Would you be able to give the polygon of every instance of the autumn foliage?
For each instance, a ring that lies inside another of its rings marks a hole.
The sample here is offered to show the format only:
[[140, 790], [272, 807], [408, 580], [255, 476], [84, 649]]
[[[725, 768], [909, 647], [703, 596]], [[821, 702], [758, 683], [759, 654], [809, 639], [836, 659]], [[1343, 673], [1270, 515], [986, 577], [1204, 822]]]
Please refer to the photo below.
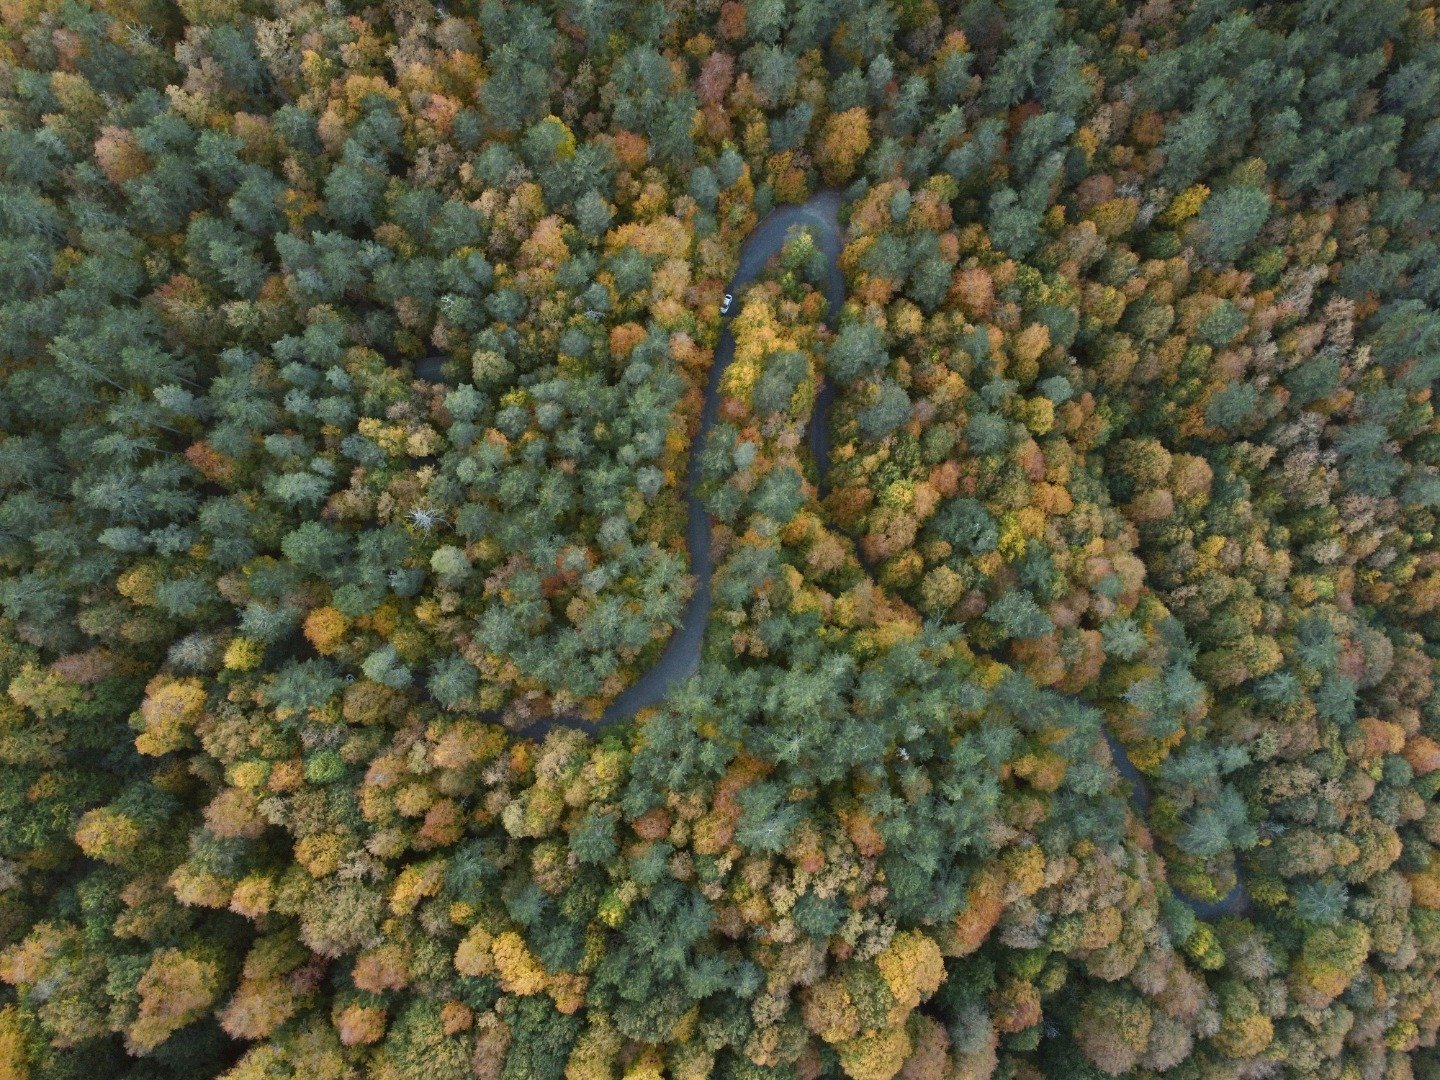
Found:
[[[1301, 0], [1288, 4], [730, 0], [707, 2], [0, 1], [0, 1080], [470, 1080], [955, 1080], [1122, 1077], [1436, 1080], [1440, 1006], [1440, 420], [1440, 50], [1435, 9], [1421, 0]], [[680, 630], [687, 664], [668, 699], [636, 712], [625, 697]], [[797, 224], [764, 264], [750, 257], [785, 203]]]

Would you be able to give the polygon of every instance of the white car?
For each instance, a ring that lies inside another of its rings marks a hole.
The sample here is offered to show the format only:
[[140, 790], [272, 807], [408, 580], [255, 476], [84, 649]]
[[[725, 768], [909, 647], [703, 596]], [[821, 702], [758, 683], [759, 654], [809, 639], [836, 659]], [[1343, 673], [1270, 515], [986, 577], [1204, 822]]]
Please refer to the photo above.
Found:
[[724, 296], [719, 312], [721, 316], [728, 315], [734, 300], [733, 294], [727, 292]]

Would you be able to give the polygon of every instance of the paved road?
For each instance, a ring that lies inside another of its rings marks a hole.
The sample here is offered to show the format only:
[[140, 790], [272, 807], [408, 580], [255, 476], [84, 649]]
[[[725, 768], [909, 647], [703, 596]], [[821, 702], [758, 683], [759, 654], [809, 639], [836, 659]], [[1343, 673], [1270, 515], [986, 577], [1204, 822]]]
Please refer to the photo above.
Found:
[[[598, 723], [575, 716], [559, 716], [540, 720], [525, 729], [524, 736], [538, 739], [554, 727], [578, 728], [593, 733], [664, 700], [674, 687], [697, 673], [712, 604], [710, 583], [714, 567], [711, 546], [711, 518], [698, 493], [701, 475], [698, 448], [704, 445], [718, 416], [721, 377], [734, 358], [735, 340], [728, 327], [722, 332], [708, 376], [699, 431], [693, 443], [687, 470], [687, 516], [686, 537], [695, 591], [683, 612], [681, 620], [655, 664], [606, 709]], [[772, 255], [781, 249], [792, 226], [811, 225], [829, 266], [824, 290], [832, 319], [844, 302], [844, 279], [837, 263], [843, 243], [837, 215], [842, 201], [839, 192], [826, 190], [802, 204], [778, 208], [759, 222], [742, 244], [738, 269], [725, 290], [736, 296], [735, 311], [739, 307], [741, 291], [759, 275]], [[826, 382], [817, 398], [807, 436], [822, 482], [829, 466], [828, 419], [834, 389]]]
[[[696, 589], [658, 661], [608, 707], [598, 722], [575, 716], [558, 716], [540, 720], [525, 729], [524, 736], [539, 739], [555, 727], [577, 728], [593, 734], [665, 699], [674, 687], [697, 673], [712, 604], [710, 581], [713, 573], [710, 517], [699, 495], [700, 465], [696, 448], [704, 445], [718, 416], [720, 379], [734, 358], [735, 340], [728, 327], [722, 332], [708, 376], [699, 431], [692, 446], [687, 472], [687, 543]], [[758, 223], [742, 244], [738, 269], [726, 288], [740, 304], [740, 292], [761, 273], [769, 259], [782, 248], [791, 227], [810, 225], [828, 264], [824, 291], [828, 304], [827, 319], [833, 319], [844, 303], [844, 279], [838, 263], [843, 244], [838, 218], [842, 195], [826, 189], [802, 204], [777, 208]], [[834, 383], [824, 381], [814, 403], [807, 439], [823, 494], [830, 465], [829, 416], [835, 393]], [[1148, 820], [1149, 786], [1118, 741], [1106, 730], [1105, 736], [1121, 776], [1130, 783], [1130, 798], [1138, 816]], [[1201, 919], [1248, 912], [1251, 902], [1242, 879], [1227, 896], [1216, 902], [1204, 902], [1176, 893]], [[416, 364], [416, 376], [434, 381], [440, 379], [440, 358]]]
[[[1203, 901], [1192, 898], [1175, 889], [1175, 894], [1202, 919], [1211, 919], [1226, 915], [1245, 915], [1250, 913], [1252, 905], [1243, 877], [1243, 869], [1237, 864], [1237, 882], [1227, 895], [1215, 901]], [[1123, 745], [1107, 728], [1104, 735], [1119, 773], [1130, 785], [1130, 800], [1138, 816], [1147, 822], [1151, 798], [1147, 781], [1130, 759]]]

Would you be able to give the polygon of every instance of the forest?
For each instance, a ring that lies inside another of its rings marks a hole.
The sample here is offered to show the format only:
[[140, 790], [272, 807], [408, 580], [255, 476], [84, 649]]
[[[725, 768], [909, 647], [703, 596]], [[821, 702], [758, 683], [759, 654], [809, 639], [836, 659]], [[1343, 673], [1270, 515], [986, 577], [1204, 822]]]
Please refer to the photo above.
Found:
[[1440, 8], [1420, 0], [0, 0], [0, 1080], [1440, 1080], [1440, 238]]

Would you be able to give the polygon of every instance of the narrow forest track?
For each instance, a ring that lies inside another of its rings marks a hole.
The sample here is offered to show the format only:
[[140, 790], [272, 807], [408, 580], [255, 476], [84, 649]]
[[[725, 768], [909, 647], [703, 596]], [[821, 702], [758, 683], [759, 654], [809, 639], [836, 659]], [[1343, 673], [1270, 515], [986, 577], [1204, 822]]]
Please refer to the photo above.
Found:
[[[1215, 901], [1204, 901], [1192, 898], [1177, 890], [1173, 891], [1199, 918], [1212, 919], [1227, 915], [1247, 915], [1253, 906], [1243, 876], [1243, 869], [1237, 861], [1237, 882], [1226, 895]], [[1105, 728], [1104, 735], [1119, 773], [1131, 785], [1130, 800], [1137, 816], [1148, 823], [1151, 797], [1146, 778], [1133, 763], [1123, 745], [1109, 730]]]
[[[734, 359], [735, 341], [727, 321], [715, 350], [705, 391], [699, 429], [691, 445], [686, 478], [686, 541], [695, 589], [665, 647], [653, 666], [606, 708], [598, 722], [568, 715], [543, 718], [523, 730], [526, 737], [540, 738], [554, 727], [576, 728], [594, 734], [664, 700], [672, 689], [698, 672], [712, 605], [711, 582], [714, 566], [711, 542], [711, 519], [698, 490], [702, 481], [699, 448], [704, 445], [718, 417], [721, 378]], [[838, 264], [843, 241], [838, 216], [842, 201], [840, 192], [826, 189], [802, 204], [779, 207], [765, 216], [742, 242], [737, 270], [725, 288], [740, 303], [740, 292], [761, 273], [772, 256], [783, 248], [792, 226], [813, 226], [816, 240], [828, 263], [824, 293], [828, 303], [827, 321], [834, 318], [844, 302], [844, 279]], [[835, 391], [827, 381], [819, 392], [809, 424], [808, 440], [822, 484], [829, 465], [828, 417]]]
[[[692, 443], [687, 468], [686, 493], [687, 516], [686, 539], [695, 590], [659, 658], [593, 722], [572, 714], [542, 718], [523, 730], [524, 737], [539, 739], [555, 727], [574, 728], [594, 734], [664, 700], [676, 686], [698, 673], [712, 605], [711, 583], [714, 567], [711, 540], [711, 518], [700, 495], [701, 467], [697, 449], [704, 445], [718, 417], [721, 379], [735, 357], [735, 340], [727, 321], [716, 348], [705, 391], [699, 429]], [[826, 323], [830, 326], [844, 304], [845, 282], [838, 262], [844, 244], [839, 218], [843, 198], [839, 191], [827, 188], [803, 203], [778, 207], [765, 216], [742, 242], [738, 266], [726, 289], [739, 305], [741, 291], [763, 271], [770, 258], [782, 249], [794, 226], [811, 226], [827, 264], [824, 294], [827, 301]], [[821, 495], [825, 493], [830, 463], [829, 418], [835, 395], [835, 383], [825, 378], [815, 399], [806, 438], [815, 465]], [[1121, 744], [1107, 729], [1104, 733], [1120, 776], [1129, 783], [1131, 807], [1148, 828], [1149, 787]], [[1210, 903], [1174, 893], [1202, 919], [1244, 914], [1252, 908], [1249, 893], [1237, 866], [1237, 883], [1225, 897]], [[432, 364], [416, 376], [433, 381], [438, 378], [439, 364]]]

